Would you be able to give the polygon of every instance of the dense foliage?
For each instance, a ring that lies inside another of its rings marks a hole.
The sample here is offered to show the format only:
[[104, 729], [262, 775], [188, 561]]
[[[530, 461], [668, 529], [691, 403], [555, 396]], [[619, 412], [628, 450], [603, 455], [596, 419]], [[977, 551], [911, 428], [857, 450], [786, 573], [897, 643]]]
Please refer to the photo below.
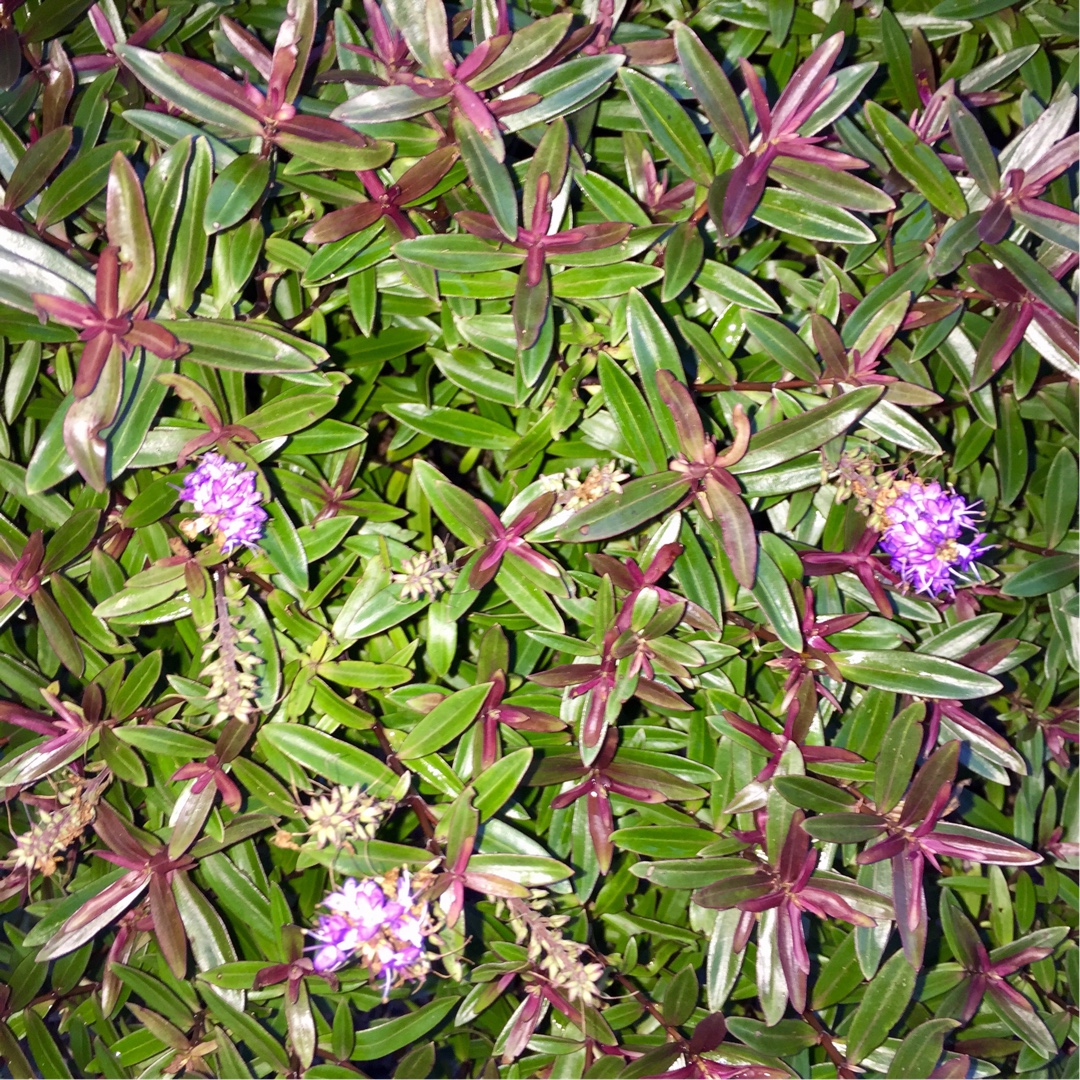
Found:
[[1073, 1074], [1078, 1059], [1080, 800], [1075, 758], [1080, 631], [1077, 579], [1077, 6], [995, 0], [609, 0], [256, 2], [0, 0], [0, 789], [0, 1076], [944, 1077]]

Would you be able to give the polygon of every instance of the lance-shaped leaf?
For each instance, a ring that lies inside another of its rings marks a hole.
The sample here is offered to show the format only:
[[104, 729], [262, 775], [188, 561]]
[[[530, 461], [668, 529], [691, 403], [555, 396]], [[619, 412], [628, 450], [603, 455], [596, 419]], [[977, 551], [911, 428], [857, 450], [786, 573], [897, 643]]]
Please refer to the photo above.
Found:
[[966, 699], [990, 696], [1001, 689], [1001, 684], [997, 679], [943, 658], [897, 651], [859, 650], [835, 653], [831, 658], [845, 678], [862, 685], [929, 698], [947, 698]]
[[148, 886], [153, 875], [147, 870], [131, 870], [82, 905], [78, 911], [67, 920], [36, 955], [37, 962], [42, 963], [68, 954], [96, 936], [99, 931], [111, 925], [138, 899]]
[[687, 81], [716, 131], [732, 149], [744, 156], [749, 150], [749, 133], [742, 107], [734, 90], [719, 64], [693, 31], [683, 24], [676, 22], [674, 36], [680, 64]]
[[754, 434], [747, 452], [739, 461], [728, 468], [735, 475], [761, 471], [793, 459], [818, 448], [845, 432], [867, 412], [883, 394], [885, 388], [881, 386], [865, 386], [839, 396], [797, 417], [774, 424]]
[[140, 81], [154, 93], [199, 119], [219, 125], [229, 131], [253, 135], [261, 134], [262, 124], [254, 114], [239, 85], [210, 65], [173, 54], [160, 54], [134, 46], [117, 44], [114, 48], [115, 52]]
[[119, 259], [119, 276], [117, 292], [117, 306], [121, 312], [132, 311], [145, 295], [153, 278], [155, 264], [154, 247], [141, 184], [132, 165], [123, 155], [118, 153], [113, 158], [107, 186], [106, 226], [111, 244], [116, 247]]

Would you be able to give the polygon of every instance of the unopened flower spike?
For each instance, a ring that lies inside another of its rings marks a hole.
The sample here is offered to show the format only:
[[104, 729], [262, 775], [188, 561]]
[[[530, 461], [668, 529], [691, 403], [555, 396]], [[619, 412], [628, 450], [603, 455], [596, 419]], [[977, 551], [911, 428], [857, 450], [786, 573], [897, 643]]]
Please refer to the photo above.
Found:
[[228, 461], [221, 454], [209, 453], [204, 455], [198, 467], [186, 477], [181, 492], [181, 500], [192, 503], [199, 517], [182, 522], [180, 529], [190, 540], [203, 531], [211, 532], [225, 554], [231, 554], [237, 547], [253, 547], [263, 536], [268, 515], [261, 505], [263, 495], [257, 488], [258, 474], [241, 463]]

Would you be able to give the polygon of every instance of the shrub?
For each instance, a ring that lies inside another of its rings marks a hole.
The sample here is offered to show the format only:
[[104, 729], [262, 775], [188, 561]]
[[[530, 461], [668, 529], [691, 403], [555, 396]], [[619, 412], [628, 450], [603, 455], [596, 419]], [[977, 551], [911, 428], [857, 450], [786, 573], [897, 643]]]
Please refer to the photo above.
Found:
[[137, 5], [4, 1], [0, 9], [0, 747], [7, 825], [1, 847], [0, 1048], [5, 1076], [781, 1077], [1071, 1075], [1075, 1065], [1078, 966], [1077, 595], [1076, 12], [1050, 3], [676, 3], [414, 0]]

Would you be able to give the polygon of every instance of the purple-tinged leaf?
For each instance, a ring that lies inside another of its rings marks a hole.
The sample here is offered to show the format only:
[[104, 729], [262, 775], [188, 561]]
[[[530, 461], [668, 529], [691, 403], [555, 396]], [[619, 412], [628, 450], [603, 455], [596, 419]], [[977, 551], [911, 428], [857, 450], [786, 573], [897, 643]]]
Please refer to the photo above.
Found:
[[735, 92], [720, 65], [694, 32], [682, 23], [675, 22], [674, 38], [681, 67], [689, 85], [715, 130], [733, 150], [744, 156], [748, 153], [750, 144], [749, 133], [742, 107]]
[[716, 522], [721, 530], [724, 549], [729, 558], [737, 581], [746, 588], [752, 588], [756, 577], [758, 556], [757, 537], [749, 510], [742, 496], [733, 492], [712, 475], [705, 479], [705, 493]]
[[770, 883], [763, 873], [756, 872], [730, 875], [720, 881], [697, 890], [693, 895], [694, 902], [702, 907], [723, 909], [732, 907], [749, 900], [757, 900], [769, 895], [772, 891]]
[[[940, 894], [939, 907], [939, 919], [943, 932], [954, 957], [969, 971], [975, 972], [981, 970], [980, 951], [985, 955], [979, 935], [950, 889], [943, 889]], [[965, 1021], [971, 1017], [963, 1017]]]
[[985, 1000], [996, 1015], [1042, 1059], [1049, 1059], [1057, 1054], [1057, 1042], [1028, 999], [1005, 982], [993, 982], [988, 986]]
[[942, 806], [941, 793], [943, 789], [950, 789], [955, 778], [961, 743], [955, 740], [949, 742], [937, 749], [918, 771], [904, 801], [903, 810], [898, 822], [901, 827], [915, 824], [924, 820], [933, 808]]
[[96, 936], [98, 932], [113, 924], [125, 910], [131, 906], [148, 886], [151, 878], [150, 870], [131, 870], [86, 902], [75, 914], [71, 916], [39, 951], [36, 955], [37, 962], [42, 963], [68, 954]]
[[974, 862], [984, 862], [1015, 866], [1035, 865], [1043, 862], [1042, 856], [1019, 843], [999, 835], [957, 823], [942, 822], [923, 841], [942, 854]]

